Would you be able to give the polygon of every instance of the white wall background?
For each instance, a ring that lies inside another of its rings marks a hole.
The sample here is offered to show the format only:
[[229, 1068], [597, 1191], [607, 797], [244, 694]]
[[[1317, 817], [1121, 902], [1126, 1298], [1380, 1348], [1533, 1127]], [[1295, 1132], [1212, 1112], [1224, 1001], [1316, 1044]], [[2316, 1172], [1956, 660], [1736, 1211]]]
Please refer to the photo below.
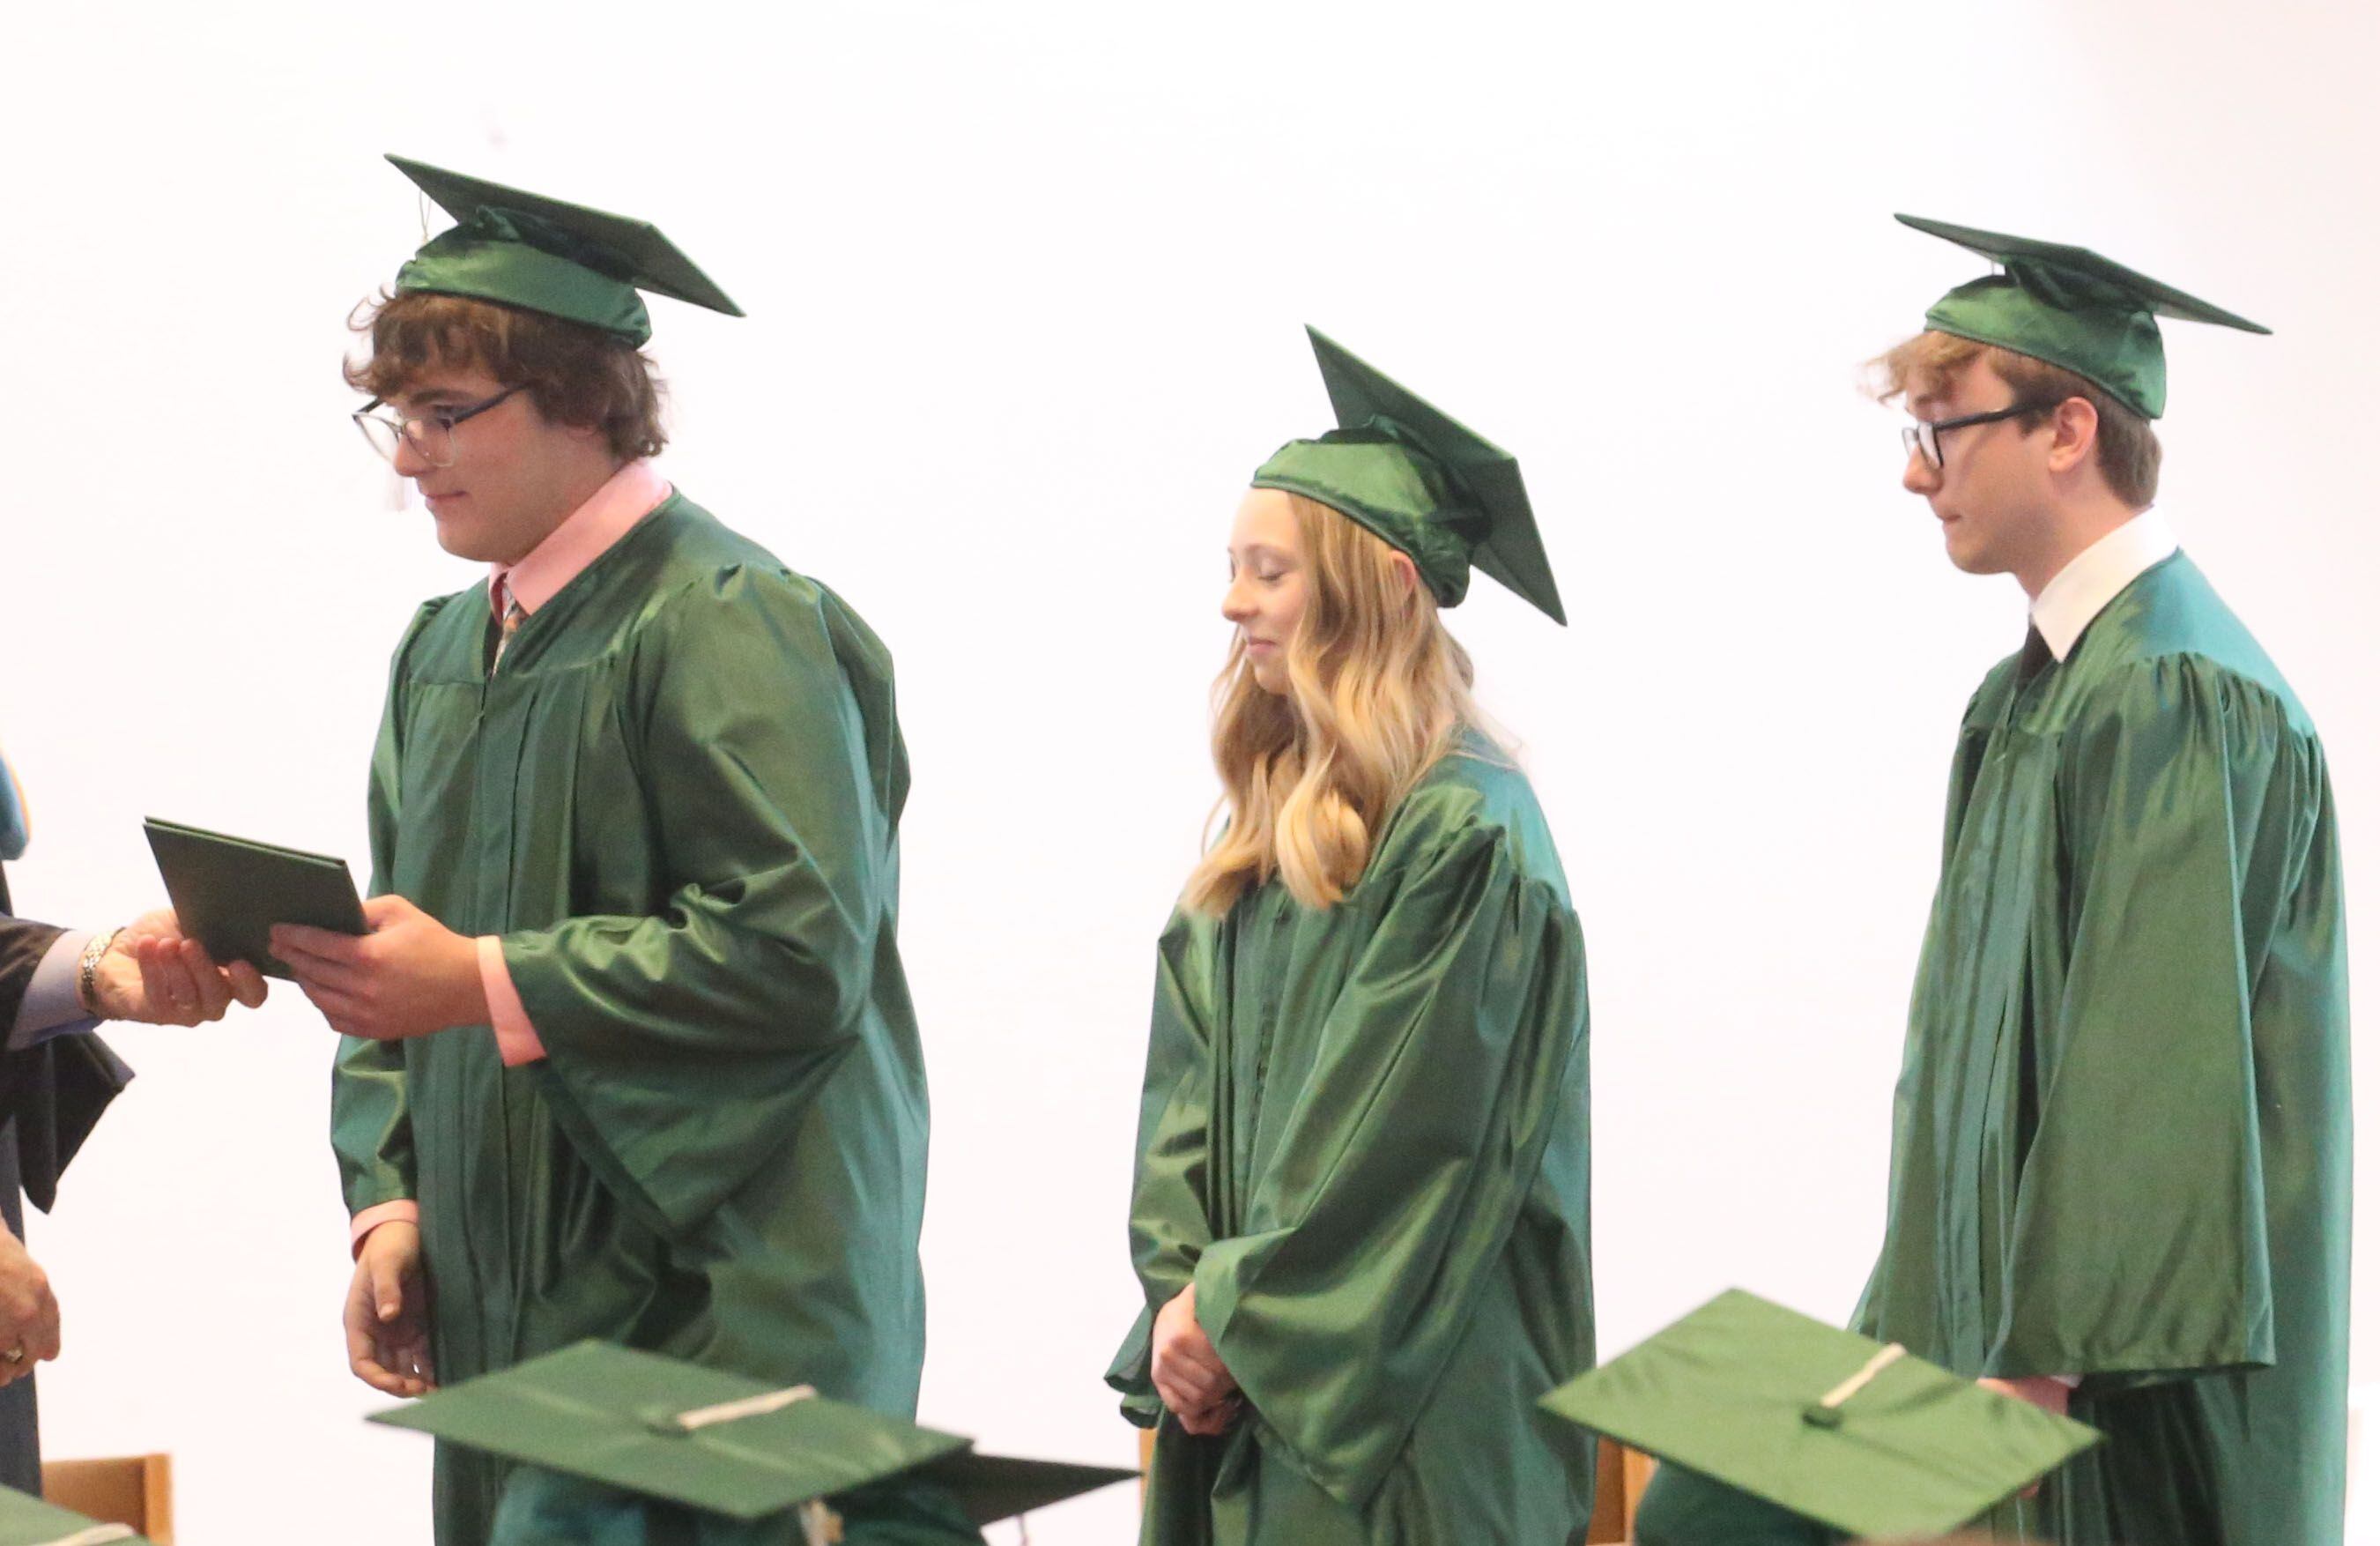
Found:
[[[362, 779], [389, 648], [418, 599], [469, 582], [345, 421], [343, 318], [420, 239], [420, 216], [386, 149], [656, 219], [748, 308], [746, 323], [654, 303], [679, 432], [664, 467], [689, 493], [850, 596], [896, 648], [914, 762], [905, 938], [936, 1092], [927, 1418], [1004, 1450], [1128, 1462], [1134, 1447], [1098, 1377], [1133, 1308], [1121, 1232], [1152, 943], [1211, 795], [1202, 739], [1227, 517], [1250, 467], [1328, 417], [1297, 324], [1313, 321], [1520, 453], [1575, 623], [1563, 633], [1485, 581], [1456, 617], [1494, 709], [1523, 736], [1585, 914], [1594, 976], [1598, 1300], [1607, 1351], [1734, 1283], [1830, 1317], [1848, 1311], [1876, 1244], [1904, 999], [1931, 884], [1946, 757], [1965, 694], [2022, 627], [2016, 588], [1952, 572], [1923, 505], [1899, 492], [1895, 419], [1854, 395], [1853, 369], [1979, 264], [1890, 223], [1895, 208], [2089, 244], [2275, 326], [2272, 340], [2172, 327], [2168, 512], [2325, 727], [2356, 876], [2380, 875], [2372, 367], [2378, 22], [2365, 2], [1580, 6], [275, 5], [39, 6], [14, 19], [0, 67], [6, 329], [0, 734], [36, 802], [36, 847], [15, 875], [20, 906], [66, 922], [119, 919], [157, 893], [137, 820], [151, 812], [363, 858]], [[328, 1032], [290, 992], [209, 1031], [121, 1034], [141, 1073], [31, 1236], [66, 1305], [67, 1357], [42, 1374], [52, 1453], [176, 1452], [188, 1542], [425, 1540], [427, 1446], [358, 1420], [380, 1401], [346, 1375], [335, 1320], [348, 1269], [324, 1127]], [[1128, 1488], [1037, 1520], [1040, 1543], [1126, 1540]], [[2357, 975], [2374, 981], [2380, 927], [2362, 920]]]

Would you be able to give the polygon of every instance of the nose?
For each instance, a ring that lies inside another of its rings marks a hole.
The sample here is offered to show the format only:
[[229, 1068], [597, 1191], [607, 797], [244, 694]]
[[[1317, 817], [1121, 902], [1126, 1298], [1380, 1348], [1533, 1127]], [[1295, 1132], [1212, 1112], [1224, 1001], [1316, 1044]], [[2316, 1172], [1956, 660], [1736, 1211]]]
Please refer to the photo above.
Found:
[[417, 445], [411, 434], [398, 435], [397, 446], [392, 460], [393, 468], [401, 478], [417, 479], [430, 469], [431, 465]]
[[1941, 469], [1932, 466], [1919, 450], [1912, 449], [1909, 452], [1902, 481], [1904, 489], [1912, 493], [1924, 495], [1938, 491], [1942, 481]]
[[1227, 587], [1223, 599], [1221, 613], [1227, 620], [1236, 625], [1245, 626], [1256, 614], [1245, 578], [1235, 576]]

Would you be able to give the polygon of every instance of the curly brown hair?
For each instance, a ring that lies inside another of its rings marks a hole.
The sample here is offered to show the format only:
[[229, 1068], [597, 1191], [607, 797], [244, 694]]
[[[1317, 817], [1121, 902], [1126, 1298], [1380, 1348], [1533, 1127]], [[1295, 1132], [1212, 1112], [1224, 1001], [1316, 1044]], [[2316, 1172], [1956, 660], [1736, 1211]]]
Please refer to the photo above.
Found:
[[[1880, 400], [1937, 389], [1943, 380], [1979, 357], [2022, 400], [2055, 404], [2075, 396], [2089, 402], [2097, 415], [2096, 464], [2113, 493], [2129, 507], [2144, 508], [2155, 500], [2161, 467], [2161, 447], [2148, 420], [2115, 401], [2107, 392], [2075, 372], [2022, 353], [1937, 331], [1929, 331], [1912, 337], [1869, 363], [1872, 393]], [[2019, 416], [2017, 422], [2026, 434], [2041, 427], [2055, 408], [2045, 408]]]
[[550, 421], [602, 432], [613, 454], [624, 460], [656, 456], [667, 442], [662, 420], [663, 387], [649, 358], [628, 342], [591, 326], [503, 304], [431, 292], [385, 293], [359, 307], [349, 326], [370, 337], [370, 352], [363, 359], [346, 361], [342, 371], [349, 387], [384, 400], [399, 395], [426, 369], [480, 367], [506, 386], [526, 386], [540, 413]]

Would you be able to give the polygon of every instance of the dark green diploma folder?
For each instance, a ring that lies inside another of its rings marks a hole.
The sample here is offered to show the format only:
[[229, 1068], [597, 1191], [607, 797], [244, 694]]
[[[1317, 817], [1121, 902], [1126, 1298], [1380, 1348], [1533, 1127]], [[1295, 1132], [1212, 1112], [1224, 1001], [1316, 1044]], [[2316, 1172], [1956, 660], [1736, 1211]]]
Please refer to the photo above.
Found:
[[276, 923], [304, 924], [353, 935], [367, 932], [357, 889], [343, 859], [235, 837], [152, 818], [143, 824], [183, 933], [199, 941], [218, 962], [248, 960], [267, 975], [289, 980], [291, 972], [269, 952], [269, 930]]

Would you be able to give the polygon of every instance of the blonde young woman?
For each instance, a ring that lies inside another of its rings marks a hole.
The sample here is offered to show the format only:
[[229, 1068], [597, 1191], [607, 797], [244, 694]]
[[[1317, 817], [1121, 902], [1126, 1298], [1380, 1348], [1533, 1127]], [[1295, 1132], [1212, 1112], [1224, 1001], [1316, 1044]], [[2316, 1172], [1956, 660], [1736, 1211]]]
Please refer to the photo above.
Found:
[[1217, 690], [1214, 745], [1228, 818], [1162, 937], [1132, 1211], [1133, 1250], [1148, 1305], [1110, 1374], [1134, 1419], [1157, 1430], [1142, 1540], [1154, 1545], [1546, 1545], [1577, 1539], [1590, 1512], [1591, 1439], [1536, 1407], [1538, 1396], [1594, 1361], [1588, 1230], [1587, 1005], [1582, 940], [1556, 850], [1527, 780], [1489, 734], [1470, 695], [1471, 665], [1439, 617], [1463, 597], [1475, 565], [1560, 621], [1560, 606], [1513, 461], [1317, 334], [1313, 341], [1342, 428], [1284, 447], [1257, 472], [1233, 525], [1225, 613], [1237, 632]]

